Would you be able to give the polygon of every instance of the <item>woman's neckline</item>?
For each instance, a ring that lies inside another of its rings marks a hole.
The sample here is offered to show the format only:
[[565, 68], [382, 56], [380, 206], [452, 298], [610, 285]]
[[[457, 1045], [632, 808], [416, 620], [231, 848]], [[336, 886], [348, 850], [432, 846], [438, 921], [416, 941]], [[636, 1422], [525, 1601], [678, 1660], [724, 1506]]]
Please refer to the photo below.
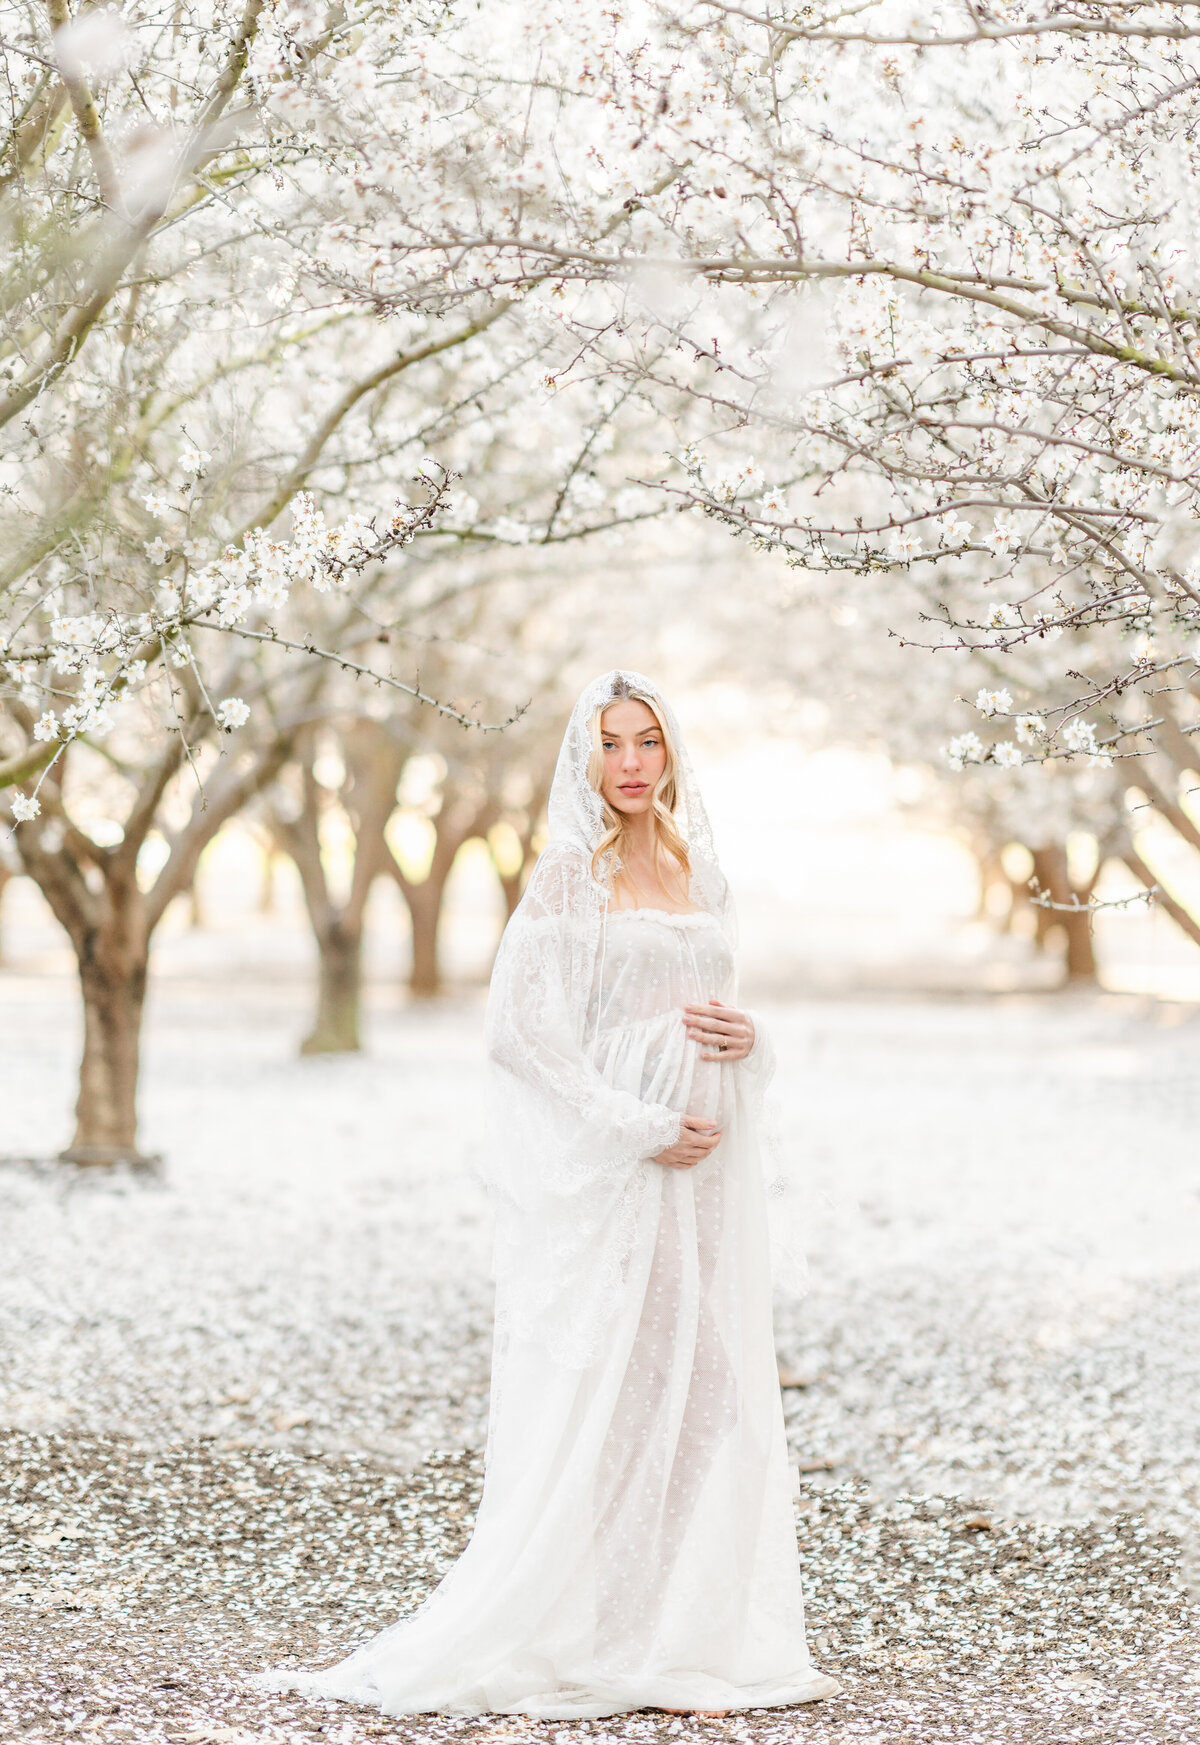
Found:
[[675, 920], [714, 919], [710, 911], [703, 909], [673, 910], [643, 905], [635, 907], [610, 907], [608, 914], [639, 917], [646, 916], [660, 917]]

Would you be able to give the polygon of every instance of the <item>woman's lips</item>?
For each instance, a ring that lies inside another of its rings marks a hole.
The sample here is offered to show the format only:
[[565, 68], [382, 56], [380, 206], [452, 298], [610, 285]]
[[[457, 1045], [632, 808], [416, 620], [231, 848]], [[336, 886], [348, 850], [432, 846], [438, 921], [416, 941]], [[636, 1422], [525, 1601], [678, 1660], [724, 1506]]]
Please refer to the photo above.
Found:
[[622, 793], [633, 794], [644, 792], [649, 785], [645, 783], [630, 783], [626, 784], [619, 784], [619, 789]]

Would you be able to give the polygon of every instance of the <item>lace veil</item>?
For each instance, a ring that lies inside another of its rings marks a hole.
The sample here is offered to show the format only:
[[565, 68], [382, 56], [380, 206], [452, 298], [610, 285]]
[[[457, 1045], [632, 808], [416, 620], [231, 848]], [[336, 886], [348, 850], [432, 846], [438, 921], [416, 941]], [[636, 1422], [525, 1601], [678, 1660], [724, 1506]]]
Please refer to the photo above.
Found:
[[700, 884], [692, 897], [697, 906], [709, 906], [706, 897], [720, 906], [724, 882], [717, 871], [711, 827], [674, 711], [650, 679], [635, 671], [615, 669], [593, 680], [582, 692], [572, 710], [558, 758], [548, 803], [549, 849], [572, 846], [587, 853], [589, 859], [604, 832], [601, 798], [587, 779], [592, 746], [590, 725], [595, 712], [622, 695], [637, 694], [647, 698], [670, 736], [676, 751], [676, 825], [688, 846]]

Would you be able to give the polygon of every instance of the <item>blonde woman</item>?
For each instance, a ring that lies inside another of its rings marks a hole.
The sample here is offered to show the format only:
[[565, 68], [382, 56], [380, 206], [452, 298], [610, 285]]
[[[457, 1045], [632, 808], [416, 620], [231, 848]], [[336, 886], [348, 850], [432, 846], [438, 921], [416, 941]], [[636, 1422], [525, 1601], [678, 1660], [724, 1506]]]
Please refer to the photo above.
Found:
[[487, 1029], [495, 1086], [488, 1170], [496, 1217], [497, 1321], [485, 1487], [471, 1543], [425, 1605], [326, 1672], [273, 1675], [267, 1682], [377, 1706], [387, 1714], [513, 1712], [547, 1720], [598, 1717], [649, 1707], [710, 1713], [810, 1702], [838, 1690], [807, 1657], [789, 1469], [773, 1345], [764, 1200], [755, 1133], [756, 1104], [771, 1067], [765, 1038], [736, 1002], [731, 915], [708, 824], [671, 711], [647, 678], [618, 670], [591, 683], [576, 704], [562, 745], [549, 806], [549, 840], [497, 954]]

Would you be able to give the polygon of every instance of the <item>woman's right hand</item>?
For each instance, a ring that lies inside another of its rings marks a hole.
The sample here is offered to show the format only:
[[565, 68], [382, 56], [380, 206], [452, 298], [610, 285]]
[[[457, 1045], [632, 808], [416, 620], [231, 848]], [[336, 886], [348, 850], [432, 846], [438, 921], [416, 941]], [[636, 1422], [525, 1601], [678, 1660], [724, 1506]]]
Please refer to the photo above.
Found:
[[721, 1132], [712, 1121], [684, 1115], [679, 1139], [655, 1156], [654, 1161], [666, 1167], [680, 1169], [690, 1169], [704, 1160], [715, 1148], [721, 1137]]

